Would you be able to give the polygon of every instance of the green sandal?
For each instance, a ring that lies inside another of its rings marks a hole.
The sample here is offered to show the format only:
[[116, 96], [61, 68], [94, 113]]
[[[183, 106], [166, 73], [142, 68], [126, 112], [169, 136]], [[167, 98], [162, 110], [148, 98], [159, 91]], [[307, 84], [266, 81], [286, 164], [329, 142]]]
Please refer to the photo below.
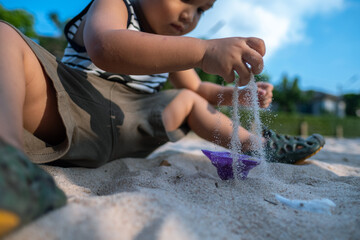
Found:
[[66, 204], [66, 195], [56, 186], [52, 177], [43, 170], [31, 162], [22, 152], [0, 140], [0, 238], [11, 231], [35, 219], [52, 210], [60, 207]]
[[308, 158], [309, 158], [317, 153], [321, 150], [325, 143], [324, 137], [319, 134], [314, 134], [309, 137], [305, 139], [298, 137], [293, 137], [286, 135], [277, 134], [271, 130], [264, 130], [263, 135], [267, 141], [266, 140], [266, 144], [265, 151], [269, 162], [285, 163], [290, 164], [301, 164]]

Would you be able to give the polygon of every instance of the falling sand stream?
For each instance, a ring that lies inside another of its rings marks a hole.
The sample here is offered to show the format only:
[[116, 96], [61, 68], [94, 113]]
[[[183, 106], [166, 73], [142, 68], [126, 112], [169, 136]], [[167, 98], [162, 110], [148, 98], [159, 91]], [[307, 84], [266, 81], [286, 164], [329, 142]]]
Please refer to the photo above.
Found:
[[[250, 147], [252, 154], [258, 161], [265, 162], [265, 155], [263, 146], [262, 141], [262, 123], [260, 117], [260, 110], [257, 93], [257, 86], [255, 82], [254, 74], [251, 74], [250, 80], [247, 86], [241, 91], [246, 91], [245, 96], [251, 110], [251, 116], [249, 119], [249, 125], [251, 126], [249, 130], [252, 134]], [[231, 144], [230, 148], [233, 161], [233, 168], [235, 178], [240, 179], [240, 175], [239, 170], [243, 166], [239, 166], [242, 162], [237, 161], [239, 154], [244, 154], [239, 137], [239, 129], [241, 126], [240, 122], [239, 101], [239, 79], [237, 78], [234, 83], [234, 89], [232, 101], [232, 124], [233, 130], [231, 140]]]
[[[262, 162], [262, 170], [265, 165], [265, 155], [263, 146], [262, 129], [262, 123], [260, 119], [260, 109], [258, 100], [257, 85], [254, 76], [251, 74], [250, 80], [247, 86], [240, 88], [238, 78], [235, 79], [232, 100], [232, 115], [231, 120], [232, 129], [231, 140], [229, 146], [230, 151], [216, 151], [202, 150], [205, 155], [210, 159], [212, 163], [217, 169], [219, 177], [223, 180], [238, 179], [245, 179], [250, 170]], [[240, 140], [241, 139], [240, 132], [241, 124], [240, 117], [243, 117], [242, 122], [247, 121], [246, 124], [250, 126], [249, 133], [250, 131], [250, 143], [248, 149], [244, 150]], [[245, 98], [246, 107], [250, 108], [249, 115], [247, 116], [240, 116], [243, 111], [240, 111], [239, 101], [240, 93], [242, 94], [241, 98]], [[217, 128], [214, 133], [215, 143], [222, 146], [219, 129]], [[218, 97], [219, 97], [218, 108], [224, 100], [221, 92]], [[221, 124], [220, 116], [219, 114], [218, 124]]]

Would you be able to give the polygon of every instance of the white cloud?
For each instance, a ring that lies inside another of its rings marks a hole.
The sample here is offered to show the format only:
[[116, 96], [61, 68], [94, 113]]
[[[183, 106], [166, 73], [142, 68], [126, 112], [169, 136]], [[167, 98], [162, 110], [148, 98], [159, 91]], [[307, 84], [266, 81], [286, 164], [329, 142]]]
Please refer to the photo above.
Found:
[[308, 40], [305, 32], [309, 17], [321, 14], [329, 14], [337, 10], [342, 9], [345, 5], [345, 0], [253, 0], [217, 0], [213, 9], [207, 12], [201, 21], [198, 27], [201, 31], [196, 31], [190, 35], [197, 36], [202, 36], [209, 35], [208, 30], [221, 20], [224, 24], [222, 28], [214, 34], [209, 36], [212, 38], [217, 38], [235, 36], [254, 36], [264, 39], [267, 47], [267, 58], [275, 53], [278, 49], [287, 44]]

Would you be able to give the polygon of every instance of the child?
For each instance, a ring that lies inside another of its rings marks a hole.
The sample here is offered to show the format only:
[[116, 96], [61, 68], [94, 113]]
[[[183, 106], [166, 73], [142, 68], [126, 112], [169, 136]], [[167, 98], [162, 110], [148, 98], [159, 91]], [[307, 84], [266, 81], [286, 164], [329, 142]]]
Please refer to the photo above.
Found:
[[[5, 223], [0, 222], [0, 228], [8, 231], [37, 217], [49, 210], [65, 204], [65, 196], [54, 184], [51, 178], [26, 158], [29, 157], [34, 163], [46, 163], [67, 164], [86, 167], [97, 167], [109, 161], [123, 157], [145, 157], [159, 146], [169, 141], [177, 141], [191, 129], [201, 137], [214, 142], [214, 130], [218, 130], [221, 145], [228, 148], [232, 132], [231, 121], [224, 115], [216, 112], [212, 105], [217, 104], [219, 92], [224, 96], [223, 104], [230, 105], [233, 89], [206, 82], [201, 82], [193, 68], [198, 67], [209, 73], [220, 75], [228, 82], [234, 81], [234, 70], [239, 76], [241, 85], [247, 84], [251, 73], [258, 74], [262, 71], [265, 48], [264, 42], [257, 38], [232, 38], [205, 40], [182, 36], [195, 28], [202, 14], [213, 6], [214, 0], [94, 0], [82, 12], [67, 24], [65, 33], [69, 43], [61, 62], [6, 23], [0, 23], [0, 100], [1, 104], [0, 113], [0, 189], [2, 197], [0, 201], [0, 218], [5, 215]], [[272, 161], [294, 163], [315, 153], [324, 145], [323, 137], [315, 134], [306, 140], [281, 136], [269, 131], [263, 140]], [[272, 99], [272, 85], [265, 83], [257, 83], [260, 107], [268, 107]], [[239, 138], [244, 151], [251, 151], [250, 140], [254, 138], [247, 130], [239, 128]], [[34, 207], [30, 199], [34, 198], [45, 203], [29, 215], [29, 209]], [[177, 90], [159, 91], [167, 78]], [[239, 103], [246, 104], [244, 92], [240, 92]], [[33, 184], [49, 192], [33, 189]], [[28, 180], [25, 184], [20, 184], [25, 175]], [[22, 185], [18, 189], [10, 188], [15, 184]], [[8, 178], [8, 168], [11, 168], [11, 178]], [[24, 198], [24, 193], [29, 194], [32, 198]]]

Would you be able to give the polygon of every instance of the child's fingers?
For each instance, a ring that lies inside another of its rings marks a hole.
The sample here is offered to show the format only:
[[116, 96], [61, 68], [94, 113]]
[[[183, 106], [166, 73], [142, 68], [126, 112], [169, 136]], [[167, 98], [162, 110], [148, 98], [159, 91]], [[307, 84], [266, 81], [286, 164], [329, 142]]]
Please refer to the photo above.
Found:
[[258, 95], [262, 97], [263, 99], [266, 94], [266, 91], [262, 89], [259, 89], [258, 87]]
[[223, 77], [225, 81], [225, 82], [230, 83], [234, 81], [235, 79], [235, 75], [234, 70], [231, 70], [230, 73], [226, 74], [228, 75], [223, 76]]
[[273, 94], [272, 92], [274, 87], [273, 86], [272, 84], [264, 82], [257, 82], [258, 89], [260, 89], [264, 91], [266, 96], [266, 97], [271, 98], [272, 98]]
[[[258, 89], [259, 103], [261, 108], [266, 108], [271, 104], [272, 100], [272, 85], [267, 83], [261, 84], [257, 83], [258, 87], [259, 87]], [[264, 88], [261, 88], [262, 87]]]
[[264, 56], [266, 52], [266, 49], [264, 41], [261, 39], [253, 37], [250, 37], [249, 39], [248, 37], [246, 42], [248, 46], [256, 51], [262, 56]]
[[264, 102], [262, 107], [265, 108], [269, 107], [272, 101], [270, 100], [272, 99], [268, 99], [265, 101]]
[[243, 64], [236, 65], [234, 68], [237, 73], [239, 76], [239, 84], [240, 86], [244, 86], [244, 85], [248, 84], [248, 83], [250, 79], [250, 75], [251, 71], [250, 70], [245, 63], [241, 63]]
[[206, 41], [207, 45], [206, 51], [202, 63], [202, 67], [204, 71], [222, 76], [226, 82], [233, 82], [235, 78], [234, 71], [238, 73], [240, 79], [238, 84], [242, 86], [249, 82], [251, 73], [258, 74], [262, 72], [263, 68], [263, 61], [262, 57], [265, 53], [265, 45], [262, 39], [255, 38], [225, 38], [227, 39], [211, 40]]
[[243, 60], [248, 64], [251, 66], [251, 72], [255, 74], [259, 74], [262, 72], [263, 68], [264, 65], [262, 56], [259, 53], [252, 49], [248, 49], [250, 50], [246, 52], [244, 52], [243, 56]]
[[229, 83], [234, 81], [235, 79], [235, 70], [239, 77], [239, 85], [242, 86], [246, 85], [249, 81], [250, 79], [250, 75], [251, 71], [245, 62], [241, 59], [239, 59], [238, 62], [238, 64], [234, 65], [233, 66], [232, 70], [227, 74], [224, 76], [223, 77], [225, 81]]

